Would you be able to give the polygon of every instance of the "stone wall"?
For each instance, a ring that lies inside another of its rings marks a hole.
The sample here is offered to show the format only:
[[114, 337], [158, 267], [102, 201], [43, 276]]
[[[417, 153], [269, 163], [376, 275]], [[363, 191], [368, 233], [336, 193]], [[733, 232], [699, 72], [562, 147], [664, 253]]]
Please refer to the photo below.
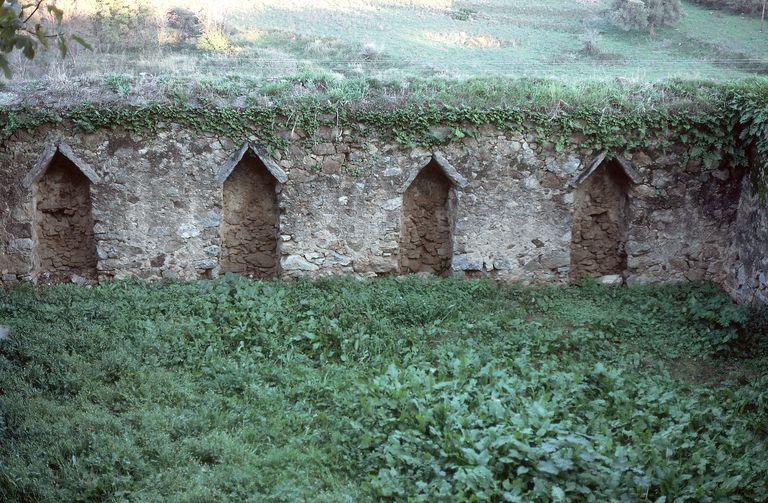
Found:
[[768, 199], [761, 199], [754, 189], [749, 179], [745, 178], [743, 182], [742, 195], [739, 205], [730, 257], [730, 272], [726, 283], [726, 287], [734, 297], [743, 302], [760, 302], [768, 305]]
[[[579, 189], [595, 180], [594, 173], [577, 184], [579, 177], [589, 173], [600, 153], [579, 147], [577, 137], [561, 152], [530, 133], [498, 130], [488, 126], [433, 151], [403, 147], [371, 130], [322, 128], [310, 138], [299, 129], [279, 132], [289, 143], [287, 150], [273, 153], [269, 169], [284, 172], [286, 179], [275, 187], [280, 278], [350, 274], [369, 277], [402, 273], [418, 269], [407, 264], [414, 220], [409, 188], [435, 159], [450, 185], [445, 219], [439, 216], [434, 251], [449, 245], [451, 273], [460, 276], [486, 276], [504, 280], [566, 282], [571, 274], [573, 225]], [[229, 267], [226, 248], [241, 217], [230, 217], [221, 171], [241, 146], [211, 134], [199, 134], [173, 125], [167, 129], [145, 135], [118, 130], [74, 134], [65, 128], [40, 130], [34, 134], [18, 133], [0, 145], [0, 208], [0, 272], [5, 281], [36, 278], [40, 272], [34, 258], [40, 245], [30, 231], [36, 221], [32, 187], [26, 188], [23, 181], [45, 150], [64, 141], [95, 172], [90, 195], [99, 279], [128, 277], [193, 279], [213, 277]], [[685, 147], [671, 138], [659, 138], [658, 144], [623, 156], [635, 173], [627, 188], [626, 268], [617, 272], [629, 283], [704, 279], [724, 284], [733, 268], [731, 251], [743, 173], [725, 167], [712, 171], [686, 158]], [[239, 247], [254, 256], [273, 249], [249, 244], [264, 239], [247, 237]], [[245, 273], [263, 274], [255, 259], [245, 265]], [[249, 189], [241, 195], [252, 207], [260, 197]], [[441, 272], [449, 257], [443, 256], [433, 271]], [[450, 221], [451, 235], [445, 238], [445, 220]], [[608, 269], [596, 268], [587, 273], [601, 275]], [[234, 234], [253, 235], [243, 227]], [[254, 188], [259, 181], [242, 180]]]

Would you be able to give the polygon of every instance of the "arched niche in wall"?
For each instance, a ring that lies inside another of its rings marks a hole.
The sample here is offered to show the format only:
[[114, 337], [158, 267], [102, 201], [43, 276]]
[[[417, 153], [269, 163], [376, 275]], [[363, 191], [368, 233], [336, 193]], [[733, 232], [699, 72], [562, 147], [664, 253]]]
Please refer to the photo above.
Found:
[[64, 143], [48, 147], [23, 182], [24, 187], [32, 189], [35, 225], [33, 238], [35, 245], [34, 259], [36, 276], [53, 282], [71, 280], [75, 275], [90, 279], [96, 279], [97, 258], [93, 227], [91, 185], [101, 180], [95, 171], [73, 153], [72, 149]]
[[627, 269], [627, 256], [625, 248], [628, 232], [630, 214], [629, 201], [629, 185], [640, 182], [640, 176], [635, 169], [624, 160], [618, 157], [608, 158], [607, 152], [602, 152], [573, 183], [575, 187], [571, 250], [571, 277], [575, 279], [586, 276], [595, 277], [610, 275], [621, 275]]
[[270, 158], [266, 152], [250, 143], [246, 143], [219, 171], [216, 179], [223, 187], [222, 193], [223, 219], [220, 227], [221, 247], [220, 266], [222, 272], [229, 272], [259, 279], [272, 279], [279, 275], [278, 233], [279, 229], [279, 207], [278, 196], [281, 186], [287, 179], [285, 172]]
[[447, 275], [450, 271], [453, 252], [453, 229], [455, 221], [455, 205], [454, 188], [467, 186], [467, 182], [444, 157], [435, 154], [427, 165], [412, 174], [403, 186], [403, 195], [401, 233], [399, 252], [399, 265], [401, 274], [427, 272], [437, 275]]

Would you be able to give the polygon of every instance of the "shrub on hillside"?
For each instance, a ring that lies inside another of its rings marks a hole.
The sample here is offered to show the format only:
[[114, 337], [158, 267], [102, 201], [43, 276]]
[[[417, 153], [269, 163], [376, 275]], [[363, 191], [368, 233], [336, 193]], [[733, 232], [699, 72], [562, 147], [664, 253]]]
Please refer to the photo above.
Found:
[[739, 14], [744, 14], [760, 16], [762, 11], [763, 0], [690, 0], [694, 3], [710, 8], [729, 11]]
[[227, 53], [232, 51], [234, 47], [228, 35], [221, 27], [213, 25], [205, 29], [203, 35], [198, 39], [197, 48], [202, 51], [220, 53]]
[[168, 28], [174, 30], [181, 42], [187, 42], [191, 40], [195, 40], [203, 34], [204, 30], [202, 22], [196, 13], [186, 8], [178, 7], [169, 10], [166, 15], [166, 24]]
[[648, 30], [652, 35], [657, 27], [671, 25], [677, 22], [683, 14], [678, 0], [615, 0], [611, 10], [612, 21], [625, 30]]
[[581, 52], [590, 56], [596, 56], [601, 54], [600, 44], [601, 36], [597, 30], [588, 30], [579, 37], [579, 41], [582, 42], [582, 47]]
[[150, 5], [146, 1], [112, 0], [103, 0], [96, 5], [93, 20], [98, 40], [107, 50], [134, 49], [145, 46], [157, 40], [157, 28]]
[[382, 50], [372, 43], [366, 43], [361, 50], [360, 55], [363, 60], [369, 61], [376, 60], [380, 58], [382, 54]]

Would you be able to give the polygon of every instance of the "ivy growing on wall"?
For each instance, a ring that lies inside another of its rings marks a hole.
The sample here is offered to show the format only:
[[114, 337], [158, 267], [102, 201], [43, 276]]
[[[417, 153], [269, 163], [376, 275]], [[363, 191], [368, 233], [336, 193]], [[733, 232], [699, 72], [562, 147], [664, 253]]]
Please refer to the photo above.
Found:
[[747, 152], [751, 150], [753, 154], [751, 175], [754, 186], [758, 188], [761, 197], [765, 198], [768, 188], [768, 105], [765, 94], [752, 89], [746, 92], [734, 95], [729, 105], [736, 115], [738, 136], [742, 149]]
[[[270, 149], [285, 149], [289, 143], [280, 132], [301, 129], [310, 139], [321, 126], [355, 129], [357, 133], [375, 132], [403, 145], [431, 147], [475, 135], [482, 126], [492, 126], [502, 130], [515, 130], [536, 134], [538, 141], [551, 142], [555, 150], [562, 151], [571, 144], [614, 152], [630, 151], [650, 146], [665, 148], [669, 138], [676, 138], [686, 147], [689, 157], [702, 160], [706, 167], [715, 168], [724, 160], [735, 166], [747, 166], [750, 151], [756, 153], [755, 160], [768, 159], [768, 86], [763, 82], [708, 86], [705, 92], [676, 89], [678, 99], [661, 106], [629, 107], [613, 104], [601, 107], [592, 102], [542, 107], [531, 101], [518, 105], [461, 104], [427, 99], [398, 106], [328, 100], [314, 95], [305, 99], [241, 107], [216, 105], [207, 100], [158, 102], [145, 105], [86, 104], [63, 109], [48, 109], [21, 107], [0, 109], [0, 118], [4, 122], [3, 135], [6, 139], [18, 131], [33, 131], [42, 126], [55, 125], [85, 132], [108, 128], [121, 128], [138, 134], [150, 134], [176, 124], [200, 133], [211, 133], [237, 141], [254, 137]], [[768, 185], [768, 170], [764, 162], [752, 162], [752, 180], [764, 194]]]

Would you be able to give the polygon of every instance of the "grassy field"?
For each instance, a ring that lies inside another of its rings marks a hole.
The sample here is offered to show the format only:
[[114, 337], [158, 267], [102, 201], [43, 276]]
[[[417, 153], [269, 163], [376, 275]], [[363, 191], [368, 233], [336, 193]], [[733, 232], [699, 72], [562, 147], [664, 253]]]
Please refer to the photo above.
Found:
[[735, 305], [707, 284], [608, 289], [587, 282], [570, 288], [501, 286], [488, 282], [404, 278], [367, 282], [351, 279], [290, 283], [260, 283], [227, 278], [211, 282], [151, 284], [116, 282], [86, 289], [67, 285], [37, 292], [26, 286], [0, 294], [0, 323], [12, 326], [11, 337], [0, 344], [0, 501], [364, 501], [376, 499], [534, 501], [765, 501], [768, 490], [768, 380], [764, 323], [759, 312]]
[[[30, 65], [18, 56], [15, 66], [17, 78], [26, 79], [125, 74], [218, 76], [225, 74], [274, 79], [303, 72], [323, 72], [345, 77], [361, 75], [394, 81], [416, 76], [458, 78], [486, 76], [554, 78], [563, 80], [614, 79], [656, 80], [671, 78], [699, 78], [723, 80], [768, 72], [768, 34], [759, 32], [759, 19], [706, 9], [684, 2], [685, 17], [674, 27], [659, 29], [655, 35], [623, 32], [605, 19], [609, 0], [375, 0], [260, 0], [249, 2], [186, 2], [199, 15], [206, 29], [205, 43], [179, 44], [165, 26], [165, 11], [184, 2], [164, 0], [146, 0], [141, 22], [127, 20], [98, 24], [96, 0], [67, 0], [58, 2], [68, 13], [68, 27], [85, 35], [97, 49], [92, 53], [74, 47], [73, 54], [63, 63], [50, 56]], [[596, 42], [596, 50], [588, 53], [583, 50], [585, 37]]]

